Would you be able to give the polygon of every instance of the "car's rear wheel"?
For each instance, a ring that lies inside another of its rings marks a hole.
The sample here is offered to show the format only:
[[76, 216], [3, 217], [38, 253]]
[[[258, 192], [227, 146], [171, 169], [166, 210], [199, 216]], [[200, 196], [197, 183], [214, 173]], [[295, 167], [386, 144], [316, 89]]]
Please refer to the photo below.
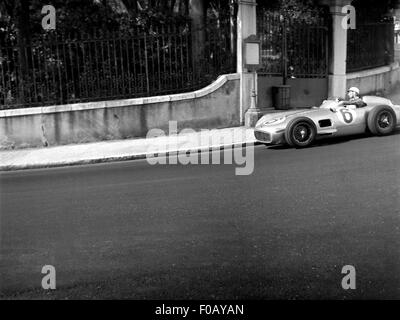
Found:
[[286, 141], [289, 145], [294, 147], [299, 148], [307, 147], [312, 144], [315, 139], [316, 133], [316, 129], [314, 123], [310, 119], [305, 117], [304, 117], [294, 119], [288, 124], [287, 129], [285, 133], [285, 137]]
[[377, 106], [371, 110], [368, 116], [367, 122], [369, 131], [376, 135], [385, 135], [389, 134], [393, 132], [396, 126], [397, 121], [395, 111], [390, 107], [385, 105]]

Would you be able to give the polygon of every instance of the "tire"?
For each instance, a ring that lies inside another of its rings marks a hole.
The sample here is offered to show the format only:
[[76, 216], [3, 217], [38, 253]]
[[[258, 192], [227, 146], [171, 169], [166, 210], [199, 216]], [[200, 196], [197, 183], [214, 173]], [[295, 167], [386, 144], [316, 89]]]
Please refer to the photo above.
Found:
[[393, 132], [396, 126], [397, 121], [395, 112], [391, 107], [384, 105], [380, 105], [372, 109], [369, 113], [367, 121], [368, 128], [372, 134], [380, 136], [387, 135]]
[[300, 117], [292, 120], [288, 125], [285, 134], [285, 139], [288, 144], [297, 148], [302, 148], [307, 147], [311, 145], [315, 139], [316, 135], [316, 128], [314, 123], [308, 118], [304, 117]]

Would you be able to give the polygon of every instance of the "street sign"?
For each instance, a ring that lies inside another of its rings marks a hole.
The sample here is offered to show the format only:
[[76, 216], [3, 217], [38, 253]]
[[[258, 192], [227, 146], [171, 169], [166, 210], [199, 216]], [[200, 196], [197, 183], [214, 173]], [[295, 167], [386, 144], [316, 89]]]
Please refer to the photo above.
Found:
[[245, 39], [244, 40], [244, 56], [245, 68], [246, 68], [250, 71], [257, 71], [261, 66], [261, 42], [259, 38], [255, 35], [252, 35]]

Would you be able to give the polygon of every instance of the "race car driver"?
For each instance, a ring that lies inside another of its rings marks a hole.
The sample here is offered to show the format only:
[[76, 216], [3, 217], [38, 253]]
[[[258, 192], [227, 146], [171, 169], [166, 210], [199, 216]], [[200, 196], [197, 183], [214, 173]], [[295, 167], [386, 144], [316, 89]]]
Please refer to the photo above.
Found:
[[347, 94], [349, 98], [349, 100], [345, 101], [340, 101], [338, 104], [339, 108], [341, 106], [346, 106], [353, 105], [357, 108], [365, 107], [367, 105], [366, 104], [359, 96], [359, 89], [355, 87], [352, 87], [348, 89]]

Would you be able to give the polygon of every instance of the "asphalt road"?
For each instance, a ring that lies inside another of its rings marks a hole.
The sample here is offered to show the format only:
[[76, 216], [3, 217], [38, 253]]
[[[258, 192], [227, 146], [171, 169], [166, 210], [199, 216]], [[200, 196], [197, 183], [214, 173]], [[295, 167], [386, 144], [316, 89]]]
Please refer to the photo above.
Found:
[[[149, 165], [145, 160], [63, 168], [12, 172], [0, 174], [1, 209], [0, 222], [1, 233], [0, 298], [122, 298], [145, 299], [340, 299], [362, 298], [400, 299], [400, 137], [398, 133], [388, 137], [362, 137], [330, 141], [304, 150], [255, 146], [254, 173], [248, 176], [235, 176], [235, 165]], [[45, 292], [41, 287], [43, 265], [53, 265], [56, 269], [57, 290]], [[347, 264], [356, 268], [356, 290], [342, 289], [342, 268]]]

